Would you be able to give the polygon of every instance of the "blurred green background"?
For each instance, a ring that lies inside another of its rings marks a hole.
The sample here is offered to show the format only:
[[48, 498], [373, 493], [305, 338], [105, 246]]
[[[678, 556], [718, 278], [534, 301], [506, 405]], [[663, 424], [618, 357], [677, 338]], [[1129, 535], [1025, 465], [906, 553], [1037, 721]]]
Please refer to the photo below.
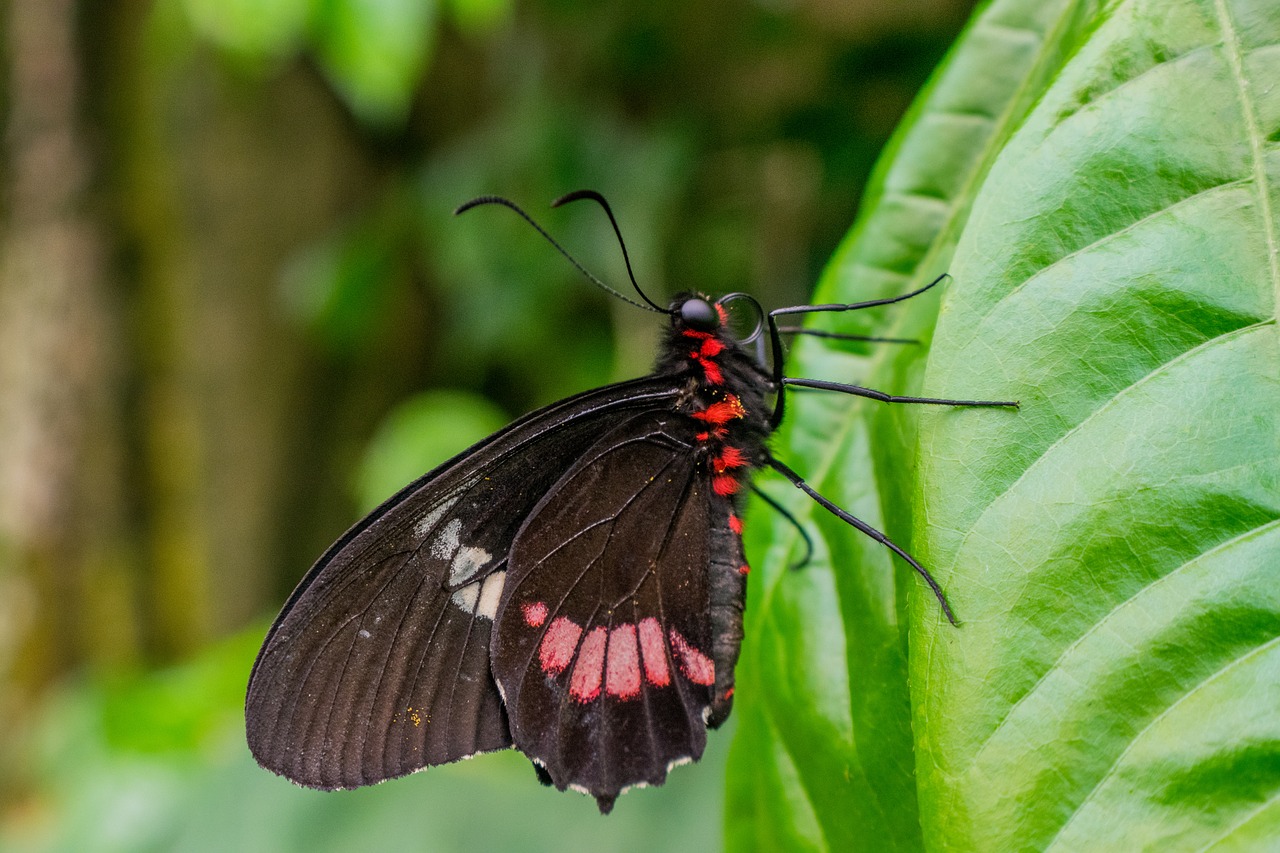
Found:
[[641, 283], [660, 299], [684, 288], [750, 291], [768, 305], [799, 303], [855, 214], [862, 185], [886, 137], [973, 7], [967, 0], [570, 3], [497, 0], [11, 0], [0, 12], [4, 129], [0, 159], [0, 806], [0, 848], [19, 850], [597, 849], [717, 849], [721, 842], [723, 767], [731, 732], [713, 735], [703, 764], [675, 772], [664, 789], [629, 794], [606, 820], [587, 798], [542, 789], [519, 754], [488, 756], [367, 790], [329, 795], [303, 791], [255, 767], [244, 745], [241, 706], [249, 665], [271, 617], [312, 560], [357, 517], [419, 472], [535, 406], [646, 370], [657, 329], [652, 318], [594, 290], [510, 212], [486, 208], [454, 220], [451, 209], [476, 194], [501, 193], [525, 205], [590, 268], [612, 283], [626, 278], [608, 222], [588, 204], [550, 212], [544, 205], [563, 191], [595, 187], [614, 203]]

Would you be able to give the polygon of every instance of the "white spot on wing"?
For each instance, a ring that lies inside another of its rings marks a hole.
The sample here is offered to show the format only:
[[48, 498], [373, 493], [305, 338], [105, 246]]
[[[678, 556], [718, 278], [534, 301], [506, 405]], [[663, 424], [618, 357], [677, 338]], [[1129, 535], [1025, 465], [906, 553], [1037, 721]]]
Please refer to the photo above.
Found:
[[477, 581], [457, 589], [451, 596], [452, 603], [465, 613], [474, 613], [480, 592], [481, 581]]
[[414, 533], [417, 539], [422, 540], [427, 539], [431, 535], [442, 516], [457, 502], [458, 498], [454, 497], [443, 502], [421, 519], [414, 526]]
[[684, 765], [693, 763], [695, 759], [690, 756], [682, 756], [669, 761], [667, 765], [667, 773], [669, 773], [676, 768]]
[[363, 639], [367, 639], [372, 636], [369, 631], [361, 628], [358, 632], [358, 636]]
[[467, 546], [457, 546], [450, 570], [450, 585], [454, 585], [464, 582], [475, 574], [490, 562], [492, 555], [483, 548]]
[[498, 571], [482, 580], [478, 580], [457, 589], [451, 596], [451, 603], [465, 613], [473, 613], [477, 616], [493, 621], [505, 582], [506, 571]]
[[498, 571], [490, 575], [483, 581], [478, 602], [476, 606], [476, 615], [491, 621], [494, 619], [498, 605], [505, 583], [506, 571]]
[[460, 519], [455, 518], [450, 521], [431, 543], [430, 552], [433, 557], [443, 560], [451, 559], [459, 547], [459, 539], [462, 523]]

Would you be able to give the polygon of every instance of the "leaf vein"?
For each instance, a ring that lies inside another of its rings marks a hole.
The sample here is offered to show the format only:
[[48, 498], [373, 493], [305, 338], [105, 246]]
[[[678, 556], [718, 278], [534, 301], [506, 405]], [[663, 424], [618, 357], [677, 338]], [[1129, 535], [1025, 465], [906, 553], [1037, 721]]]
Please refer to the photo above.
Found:
[[1064, 649], [1054, 662], [1018, 700], [1012, 704], [993, 730], [974, 753], [974, 758], [970, 763], [971, 767], [978, 762], [981, 755], [1006, 725], [1016, 710], [1032, 697], [1039, 686], [1057, 670], [1060, 663], [1072, 652], [1103, 626], [1114, 615], [1137, 600], [1148, 591], [1156, 588], [1201, 560], [1280, 526], [1280, 519], [1273, 520], [1255, 527], [1221, 543], [1197, 555], [1137, 590], [1130, 596], [1117, 604]]
[[1131, 739], [1128, 746], [1120, 753], [1107, 770], [1090, 789], [1088, 793], [1076, 807], [1071, 816], [1047, 843], [1044, 849], [1050, 849], [1083, 811], [1085, 806], [1089, 804], [1109, 779], [1115, 775], [1126, 757], [1142, 739], [1145, 734], [1168, 716], [1184, 702], [1236, 667], [1274, 647], [1280, 646], [1280, 636], [1277, 636], [1229, 660], [1216, 670], [1181, 696], [1167, 708], [1153, 719]]
[[994, 314], [999, 307], [1060, 264], [1094, 249], [1106, 245], [1114, 240], [1171, 211], [1216, 192], [1248, 184], [1252, 178], [1240, 178], [1207, 187], [1149, 213], [1121, 228], [1105, 235], [1058, 258], [1037, 270], [998, 300], [993, 306], [989, 314]]
[[1174, 366], [1213, 348], [1228, 343], [1236, 338], [1275, 324], [1275, 320], [1270, 319], [1231, 330], [1213, 337], [1161, 364], [1125, 387], [1118, 390], [1100, 406], [1048, 445], [1040, 455], [1027, 466], [1018, 477], [998, 495], [991, 500], [970, 526], [956, 550], [950, 566], [954, 569], [970, 537], [996, 505], [1009, 494], [1053, 451], [1116, 405], [1118, 401], [1167, 371]]
[[1257, 816], [1273, 805], [1280, 803], [1280, 790], [1255, 808], [1249, 811], [1202, 847], [1199, 849], [1198, 853], [1203, 853], [1233, 835]]

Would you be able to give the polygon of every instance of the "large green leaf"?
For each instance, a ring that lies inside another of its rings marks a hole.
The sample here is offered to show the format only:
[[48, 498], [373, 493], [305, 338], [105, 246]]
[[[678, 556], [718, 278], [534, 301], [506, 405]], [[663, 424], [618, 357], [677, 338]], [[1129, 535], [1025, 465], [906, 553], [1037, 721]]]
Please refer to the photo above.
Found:
[[[792, 525], [757, 505], [750, 516], [748, 549], [756, 567], [749, 589], [747, 638], [739, 671], [738, 731], [730, 761], [725, 833], [729, 849], [919, 849], [923, 842], [917, 804], [904, 620], [905, 595], [920, 583], [884, 549], [837, 521], [783, 483], [765, 481], [763, 487], [786, 504], [815, 536], [816, 554], [802, 572], [784, 568], [801, 553]], [[848, 302], [904, 293], [944, 270], [975, 192], [995, 155], [1059, 65], [1085, 19], [1079, 1], [1013, 0], [993, 4], [973, 22], [895, 136], [869, 189], [862, 216], [823, 277], [816, 300]], [[775, 452], [836, 502], [909, 545], [909, 466], [905, 453], [913, 444], [910, 413], [892, 412], [872, 402], [816, 393], [791, 395], [790, 428], [774, 442]], [[788, 374], [866, 383], [888, 391], [917, 385], [926, 347], [846, 346], [808, 340], [792, 354]], [[938, 303], [937, 294], [864, 315], [818, 318], [825, 328], [864, 333], [889, 331], [928, 340]], [[929, 597], [927, 619], [938, 619], [937, 604]]]
[[991, 168], [953, 259], [956, 284], [947, 297], [930, 354], [926, 391], [1021, 398], [1016, 415], [921, 412], [915, 548], [944, 582], [963, 624], [959, 631], [942, 624], [922, 597], [913, 607], [911, 674], [922, 821], [932, 847], [989, 850], [1278, 849], [1280, 842], [1280, 352], [1275, 316], [1280, 277], [1280, 5], [1272, 0], [1133, 0], [1108, 4]]
[[[1275, 327], [1280, 153], [1280, 7], [1268, 2], [996, 3], [976, 20], [891, 147], [867, 208], [820, 288], [818, 301], [863, 299], [907, 290], [943, 268], [960, 237], [925, 385], [933, 396], [1021, 398], [1021, 412], [921, 411], [812, 397], [796, 399], [797, 425], [776, 446], [825, 493], [914, 549], [943, 581], [963, 625], [952, 629], [928, 595], [914, 595], [910, 693], [905, 676], [900, 604], [919, 583], [891, 573], [886, 556], [800, 501], [789, 505], [819, 535], [817, 560], [801, 574], [781, 569], [797, 538], [784, 523], [752, 515], [756, 562], [740, 703], [740, 728], [730, 768], [728, 835], [732, 847], [837, 849], [898, 847], [1124, 849], [1158, 845], [1266, 847], [1280, 837], [1280, 590], [1263, 585], [1280, 561], [1280, 356]], [[917, 388], [924, 349], [867, 351], [801, 346], [789, 372], [860, 381], [889, 390]], [[877, 328], [929, 338], [936, 304], [920, 300]], [[914, 726], [895, 714], [910, 700]], [[854, 319], [841, 330], [868, 331]]]

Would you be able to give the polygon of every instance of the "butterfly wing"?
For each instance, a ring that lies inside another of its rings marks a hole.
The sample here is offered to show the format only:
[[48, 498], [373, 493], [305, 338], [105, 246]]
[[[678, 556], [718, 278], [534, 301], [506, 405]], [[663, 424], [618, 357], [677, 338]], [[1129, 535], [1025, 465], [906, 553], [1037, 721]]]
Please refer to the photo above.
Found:
[[[603, 436], [549, 491], [517, 535], [496, 622], [497, 635], [491, 653], [494, 676], [503, 692], [515, 745], [541, 765], [557, 788], [574, 787], [596, 796], [605, 812], [623, 789], [636, 784], [661, 784], [671, 766], [700, 757], [705, 746], [707, 721], [714, 709], [728, 715], [727, 698], [718, 703], [716, 691], [730, 686], [740, 640], [743, 586], [739, 541], [729, 527], [730, 501], [715, 494], [697, 452], [696, 428], [688, 417], [671, 412], [647, 412], [628, 419]], [[730, 548], [716, 538], [721, 528], [735, 538]]]
[[490, 634], [508, 569], [508, 556], [514, 536], [533, 506], [617, 418], [670, 405], [677, 392], [672, 381], [649, 378], [587, 392], [531, 414], [411, 483], [350, 530], [319, 559], [293, 592], [269, 632], [251, 674], [246, 701], [246, 729], [250, 748], [261, 765], [302, 785], [326, 789], [355, 787], [511, 744], [508, 721], [490, 671]]

